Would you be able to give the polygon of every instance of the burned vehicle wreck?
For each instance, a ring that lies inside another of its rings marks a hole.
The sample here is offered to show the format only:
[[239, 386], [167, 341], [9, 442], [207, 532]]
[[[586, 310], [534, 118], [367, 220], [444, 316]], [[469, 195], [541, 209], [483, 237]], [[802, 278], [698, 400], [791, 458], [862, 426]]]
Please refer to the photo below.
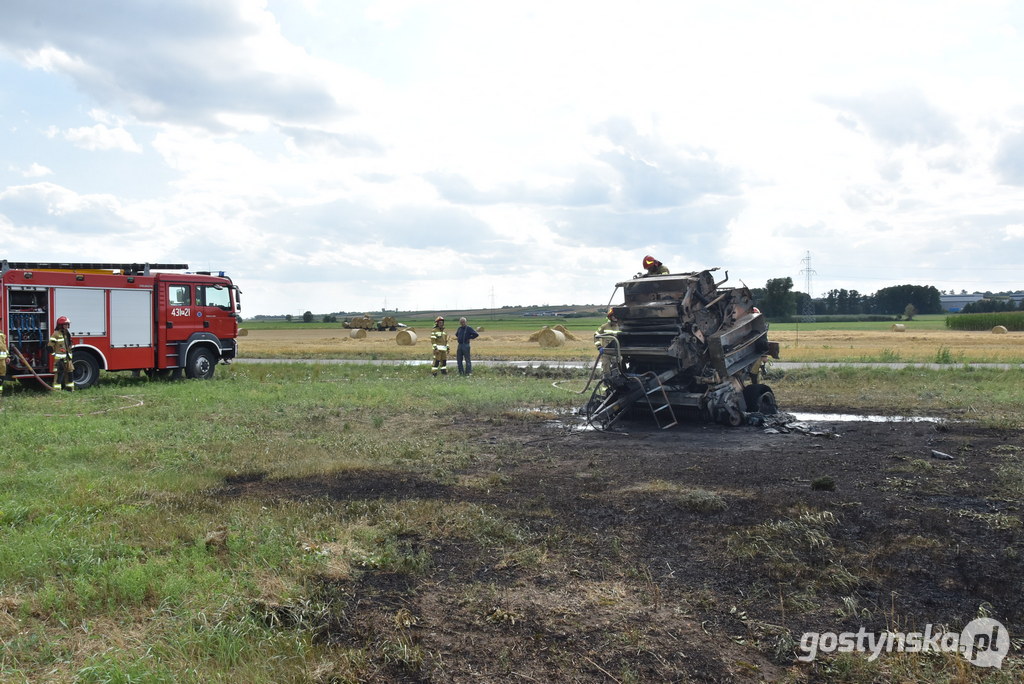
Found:
[[686, 414], [736, 427], [744, 423], [748, 413], [776, 414], [777, 408], [773, 392], [760, 378], [769, 357], [778, 358], [779, 344], [768, 340], [768, 322], [755, 306], [748, 287], [724, 288], [729, 276], [716, 283], [713, 269], [690, 273], [640, 276], [615, 285], [623, 290], [623, 303], [611, 306], [608, 317], [617, 328], [594, 335], [599, 347], [599, 379], [583, 410], [588, 424], [604, 430], [626, 414], [651, 414], [661, 429], [672, 427]]

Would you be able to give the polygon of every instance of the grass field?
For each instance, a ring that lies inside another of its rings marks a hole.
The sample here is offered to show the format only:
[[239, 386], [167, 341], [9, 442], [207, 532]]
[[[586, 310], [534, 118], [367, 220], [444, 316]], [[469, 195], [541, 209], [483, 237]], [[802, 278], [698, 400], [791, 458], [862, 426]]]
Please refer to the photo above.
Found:
[[[528, 420], [521, 407], [570, 407], [581, 398], [552, 386], [550, 379], [483, 368], [471, 379], [449, 378], [443, 389], [420, 368], [269, 364], [221, 368], [213, 381], [166, 383], [108, 377], [93, 390], [55, 396], [25, 390], [6, 393], [2, 415], [6, 446], [0, 461], [0, 637], [4, 642], [0, 666], [2, 681], [236, 681], [259, 682], [305, 681], [325, 655], [325, 647], [300, 630], [278, 630], [258, 608], [296, 601], [307, 595], [306, 578], [313, 572], [343, 578], [362, 571], [412, 567], [423, 560], [399, 541], [409, 526], [480, 536], [497, 545], [514, 533], [493, 511], [403, 504], [388, 508], [359, 503], [340, 511], [319, 501], [284, 500], [268, 505], [210, 495], [224, 483], [382, 469], [417, 473], [443, 483], [472, 459], [472, 449], [459, 433], [460, 415], [497, 421]], [[836, 370], [789, 373], [773, 382], [781, 404], [987, 417], [1005, 425], [1020, 421], [1024, 375], [1019, 371], [904, 371], [896, 373]]]
[[[422, 367], [302, 364], [293, 363], [221, 365], [212, 381], [152, 382], [110, 373], [91, 391], [49, 395], [26, 389], [7, 390], [0, 413], [5, 439], [0, 463], [0, 682], [372, 682], [383, 665], [412, 677], [444, 664], [409, 638], [418, 618], [400, 605], [388, 606], [389, 630], [377, 625], [364, 642], [346, 645], [325, 639], [322, 626], [343, 624], [349, 614], [322, 596], [325, 585], [346, 591], [369, 578], [422, 577], [439, 562], [438, 548], [471, 544], [497, 554], [496, 567], [554, 567], [558, 540], [540, 541], [498, 506], [412, 495], [396, 500], [374, 490], [336, 500], [302, 495], [251, 497], [233, 494], [264, 482], [287, 484], [330, 476], [352, 483], [385, 475], [385, 482], [486, 491], [509, 486], [502, 469], [519, 459], [524, 446], [514, 431], [580, 404], [584, 377], [567, 371], [555, 388], [548, 373], [480, 367], [471, 378], [432, 379]], [[1024, 371], [979, 369], [879, 371], [833, 368], [783, 372], [770, 379], [781, 407], [954, 416], [1005, 431], [1023, 426]], [[858, 360], [898, 350], [900, 360], [936, 360], [940, 348], [961, 360], [1021, 360], [1016, 336], [950, 335], [937, 331], [889, 332], [821, 331], [812, 347], [810, 331], [778, 331], [787, 348], [828, 360], [833, 349]], [[397, 348], [389, 332], [350, 342], [337, 326], [255, 330], [241, 342], [244, 356], [385, 357], [392, 353], [426, 358], [426, 346]], [[589, 358], [593, 343], [585, 336], [563, 357], [547, 357], [523, 339], [530, 330], [486, 331], [474, 346], [478, 358]], [[483, 581], [459, 597], [489, 629], [514, 634], [525, 613], [498, 601], [499, 589]], [[617, 605], [631, 569], [587, 588], [597, 606]], [[876, 670], [847, 662], [843, 682], [883, 681]], [[482, 448], [497, 465], [475, 471]], [[979, 681], [974, 672], [935, 681]], [[608, 630], [609, 643], [633, 637]], [[493, 431], [507, 431], [511, 438], [493, 441]], [[615, 673], [618, 681], [631, 681], [628, 671]], [[431, 539], [433, 551], [413, 541]], [[1004, 346], [984, 345], [994, 337]]]
[[[423, 472], [442, 480], [469, 457], [468, 447], [449, 426], [466, 411], [512, 416], [520, 405], [570, 405], [573, 396], [552, 387], [549, 380], [482, 374], [481, 381], [448, 385], [443, 393], [413, 369], [280, 365], [224, 369], [210, 382], [149, 383], [109, 377], [96, 389], [70, 394], [8, 391], [1, 414], [6, 444], [0, 462], [0, 681], [65, 681], [268, 682], [305, 681], [320, 656], [308, 633], [278, 630], [253, 613], [255, 607], [304, 595], [304, 580], [311, 571], [344, 575], [360, 567], [386, 568], [416, 562], [394, 542], [399, 527], [411, 524], [501, 526], [482, 510], [462, 522], [445, 522], [456, 510], [365, 512], [333, 512], [317, 502], [283, 502], [267, 507], [213, 497], [210, 492], [225, 482], [259, 473], [275, 478], [372, 468]], [[326, 543], [345, 550], [338, 559], [313, 551]]]
[[[944, 328], [944, 316], [926, 316], [904, 323], [905, 332], [893, 332], [891, 323], [780, 324], [770, 326], [769, 337], [780, 343], [782, 361], [964, 363], [1024, 363], [1024, 333], [997, 335], [986, 332], [953, 331]], [[408, 347], [397, 346], [395, 332], [369, 332], [363, 340], [350, 338], [349, 331], [336, 324], [259, 323], [245, 326], [250, 333], [240, 340], [240, 356], [254, 358], [428, 359], [430, 355], [427, 337], [430, 327], [414, 327], [419, 336], [418, 344]], [[594, 356], [593, 334], [603, 319], [519, 319], [482, 320], [481, 338], [473, 342], [474, 359], [592, 360]], [[577, 338], [558, 348], [545, 348], [527, 338], [544, 325], [564, 325]]]

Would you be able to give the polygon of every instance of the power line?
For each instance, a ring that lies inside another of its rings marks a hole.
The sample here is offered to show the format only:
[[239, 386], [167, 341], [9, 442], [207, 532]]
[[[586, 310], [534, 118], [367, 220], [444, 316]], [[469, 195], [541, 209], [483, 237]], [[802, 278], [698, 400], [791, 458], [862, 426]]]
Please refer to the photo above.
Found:
[[812, 284], [812, 275], [816, 275], [816, 271], [811, 266], [811, 253], [807, 250], [805, 257], [800, 260], [804, 264], [804, 268], [799, 272], [805, 276], [805, 293], [812, 297], [811, 282]]
[[804, 258], [801, 260], [804, 266], [800, 273], [805, 276], [805, 293], [807, 297], [804, 301], [802, 313], [806, 322], [812, 322], [814, 314], [812, 288], [812, 276], [816, 275], [816, 271], [811, 267], [811, 254], [808, 249]]

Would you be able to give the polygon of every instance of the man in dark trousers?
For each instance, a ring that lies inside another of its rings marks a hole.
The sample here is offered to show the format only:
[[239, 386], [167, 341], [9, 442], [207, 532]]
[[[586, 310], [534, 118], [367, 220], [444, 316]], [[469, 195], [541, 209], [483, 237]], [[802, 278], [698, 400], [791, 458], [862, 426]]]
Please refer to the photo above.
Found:
[[467, 325], [467, 319], [463, 316], [459, 322], [459, 326], [456, 330], [457, 346], [457, 361], [458, 371], [460, 375], [472, 375], [472, 366], [470, 350], [470, 341], [478, 337], [478, 333], [471, 327]]

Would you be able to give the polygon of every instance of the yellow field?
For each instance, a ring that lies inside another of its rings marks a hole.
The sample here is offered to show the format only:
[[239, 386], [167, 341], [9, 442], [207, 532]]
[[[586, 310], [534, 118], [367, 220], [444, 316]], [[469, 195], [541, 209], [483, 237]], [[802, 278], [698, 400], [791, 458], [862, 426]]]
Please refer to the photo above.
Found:
[[[860, 362], [865, 361], [958, 363], [981, 362], [1024, 363], [1024, 333], [997, 334], [946, 330], [919, 332], [802, 330], [798, 333], [791, 331], [770, 331], [770, 338], [781, 344], [781, 361], [815, 361]], [[351, 339], [349, 330], [304, 329], [297, 327], [289, 330], [253, 330], [240, 339], [240, 356], [246, 358], [272, 358], [429, 359], [431, 355], [427, 330], [420, 331], [416, 346], [397, 346], [395, 332], [368, 332], [365, 339]], [[546, 348], [528, 340], [531, 331], [486, 331], [472, 343], [473, 358], [501, 360], [593, 360], [595, 349], [587, 333], [577, 333], [578, 339], [558, 348]]]
[[[396, 332], [369, 331], [364, 339], [352, 339], [348, 329], [322, 330], [297, 328], [293, 330], [252, 330], [246, 337], [240, 338], [240, 356], [248, 358], [274, 358], [431, 359], [429, 328], [418, 332], [418, 342], [413, 346], [399, 346], [396, 341]], [[593, 357], [595, 350], [592, 339], [569, 341], [561, 348], [544, 348], [527, 340], [532, 331], [497, 331], [481, 333], [479, 338], [472, 342], [473, 359], [513, 360], [518, 359], [563, 360], [589, 359]]]
[[955, 363], [976, 362], [1024, 363], [1024, 333], [993, 334], [989, 332], [977, 332], [946, 330], [908, 332], [819, 330], [794, 332], [790, 331], [770, 332], [770, 337], [780, 342], [782, 360], [795, 361], [840, 361], [849, 362], [870, 361]]

